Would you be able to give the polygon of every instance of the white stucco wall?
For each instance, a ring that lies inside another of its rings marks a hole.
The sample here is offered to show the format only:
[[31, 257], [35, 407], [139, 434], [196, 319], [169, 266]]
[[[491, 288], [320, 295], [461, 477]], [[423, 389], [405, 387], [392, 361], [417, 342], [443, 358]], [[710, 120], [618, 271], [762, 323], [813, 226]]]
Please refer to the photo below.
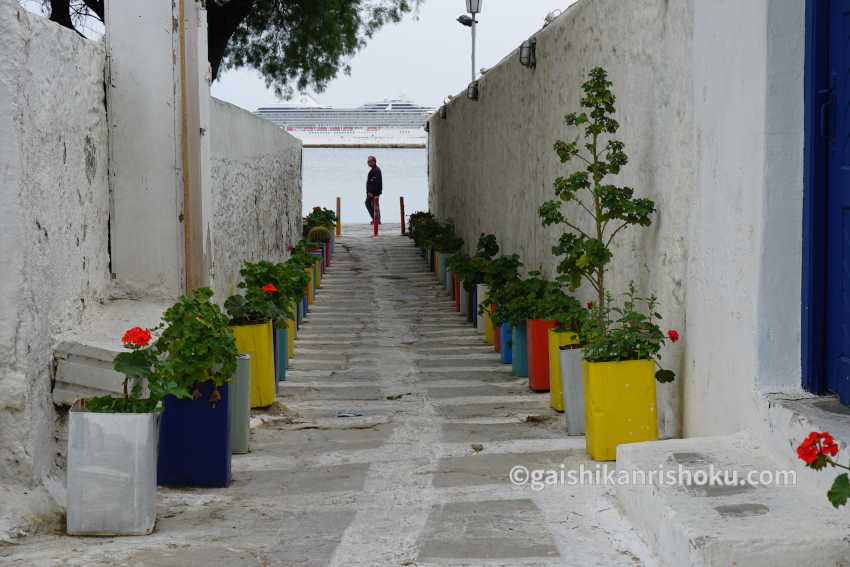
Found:
[[239, 279], [239, 269], [246, 260], [283, 261], [287, 255], [286, 248], [300, 239], [301, 219], [301, 142], [271, 123], [229, 103], [212, 98], [210, 168], [212, 194], [212, 272], [211, 281], [217, 300], [221, 301], [228, 296]]
[[771, 0], [698, 2], [583, 0], [537, 35], [537, 68], [533, 71], [520, 67], [516, 51], [480, 79], [480, 101], [454, 98], [443, 121], [436, 115], [430, 119], [430, 203], [437, 215], [455, 220], [468, 243], [481, 232], [494, 232], [507, 253], [520, 253], [528, 266], [552, 274], [556, 263], [549, 250], [558, 233], [541, 228], [535, 208], [551, 196], [554, 177], [575, 167], [562, 168], [550, 148], [556, 138], [575, 139], [576, 133], [562, 124], [562, 114], [578, 109], [579, 86], [590, 68], [599, 65], [608, 69], [618, 98], [619, 138], [625, 142], [630, 161], [616, 181], [655, 201], [658, 211], [651, 229], [630, 228], [619, 240], [611, 270], [611, 289], [622, 290], [630, 278], [660, 297], [664, 328], [680, 329], [684, 340], [665, 351], [664, 363], [678, 372], [675, 386], [658, 385], [660, 431], [664, 436], [723, 434], [749, 428], [765, 433], [765, 392], [800, 392], [800, 258], [801, 252], [804, 5], [794, 0]]
[[[618, 98], [616, 118], [622, 123], [618, 138], [625, 142], [630, 161], [615, 183], [633, 187], [638, 195], [653, 198], [659, 211], [649, 229], [633, 228], [621, 233], [609, 274], [610, 290], [620, 293], [633, 278], [642, 292], [654, 292], [660, 298], [664, 329], [678, 329], [687, 337], [685, 318], [689, 203], [694, 195], [692, 85], [690, 73], [692, 5], [690, 1], [640, 0], [582, 0], [537, 34], [537, 67], [533, 71], [520, 65], [515, 51], [479, 79], [480, 100], [469, 101], [463, 92], [449, 104], [445, 121], [436, 114], [430, 119], [430, 207], [438, 216], [454, 220], [468, 245], [474, 246], [480, 232], [496, 233], [504, 253], [519, 253], [529, 270], [540, 268], [551, 277], [557, 263], [550, 250], [560, 232], [542, 227], [536, 210], [543, 201], [554, 198], [552, 181], [577, 167], [561, 165], [551, 147], [556, 139], [574, 140], [578, 132], [563, 123], [565, 113], [580, 110], [581, 85], [592, 67], [606, 67]], [[658, 386], [660, 432], [667, 437], [680, 433], [679, 410], [680, 390], [691, 377], [683, 361], [690, 355], [688, 342], [666, 349], [664, 363], [680, 376], [675, 384]], [[586, 288], [577, 293], [583, 300], [592, 298]]]
[[21, 9], [15, 0], [0, 0], [0, 35], [5, 39], [0, 54], [0, 203], [0, 365], [0, 502], [0, 539], [35, 526], [50, 516], [50, 502], [39, 486], [56, 472], [54, 427], [57, 417], [50, 395], [53, 337], [78, 323], [86, 311], [104, 297], [109, 282], [108, 237], [107, 129], [104, 102], [104, 77], [105, 55], [102, 46]]

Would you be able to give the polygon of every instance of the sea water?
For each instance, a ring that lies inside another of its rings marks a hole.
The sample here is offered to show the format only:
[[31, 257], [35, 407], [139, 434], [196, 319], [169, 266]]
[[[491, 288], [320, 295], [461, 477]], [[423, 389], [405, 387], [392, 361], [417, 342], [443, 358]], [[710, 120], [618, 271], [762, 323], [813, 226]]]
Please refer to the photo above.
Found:
[[375, 155], [383, 177], [383, 193], [380, 200], [382, 219], [387, 222], [400, 223], [399, 197], [404, 197], [406, 215], [419, 211], [427, 210], [427, 149], [420, 148], [304, 148], [302, 168], [303, 182], [303, 209], [305, 216], [315, 205], [335, 210], [337, 197], [341, 197], [343, 226], [347, 223], [363, 223], [371, 221], [364, 203], [366, 196], [366, 180], [369, 169], [366, 163], [368, 155]]

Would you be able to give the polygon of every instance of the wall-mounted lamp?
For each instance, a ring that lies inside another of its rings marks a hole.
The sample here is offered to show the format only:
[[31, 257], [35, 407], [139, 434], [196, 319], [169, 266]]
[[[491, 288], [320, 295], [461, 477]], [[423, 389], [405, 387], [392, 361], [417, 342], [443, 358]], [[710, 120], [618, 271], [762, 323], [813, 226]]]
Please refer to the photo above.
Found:
[[447, 108], [445, 104], [440, 107], [439, 115], [440, 114], [440, 119], [446, 119], [447, 115]]
[[478, 100], [479, 96], [479, 90], [478, 81], [474, 81], [469, 84], [466, 95], [468, 99], [473, 100]]
[[536, 64], [536, 38], [530, 38], [521, 44], [519, 52], [520, 63], [527, 68], [535, 68]]

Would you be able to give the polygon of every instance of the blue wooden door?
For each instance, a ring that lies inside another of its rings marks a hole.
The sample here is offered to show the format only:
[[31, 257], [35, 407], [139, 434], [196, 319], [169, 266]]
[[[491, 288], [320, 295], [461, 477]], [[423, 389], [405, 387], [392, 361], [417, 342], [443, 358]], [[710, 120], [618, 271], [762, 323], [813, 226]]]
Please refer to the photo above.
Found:
[[819, 110], [821, 135], [825, 138], [826, 166], [826, 197], [825, 202], [826, 240], [825, 341], [825, 357], [824, 366], [828, 389], [838, 394], [844, 404], [850, 403], [850, 0], [830, 0], [827, 72], [829, 85]]

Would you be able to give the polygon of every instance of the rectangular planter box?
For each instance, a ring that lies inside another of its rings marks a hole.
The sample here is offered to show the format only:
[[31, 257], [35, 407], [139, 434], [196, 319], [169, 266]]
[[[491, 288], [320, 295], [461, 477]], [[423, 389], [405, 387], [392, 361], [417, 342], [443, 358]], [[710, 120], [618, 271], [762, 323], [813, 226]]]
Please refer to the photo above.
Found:
[[549, 370], [550, 400], [551, 407], [557, 411], [564, 412], [564, 405], [563, 386], [560, 359], [560, 346], [578, 344], [578, 337], [575, 333], [569, 332], [560, 332], [556, 329], [548, 329]]
[[231, 326], [236, 342], [237, 350], [242, 353], [251, 353], [251, 407], [266, 407], [272, 404], [276, 397], [276, 387], [274, 363], [274, 357], [271, 322], [246, 325]]
[[232, 379], [229, 390], [230, 435], [231, 453], [236, 454], [249, 453], [250, 409], [251, 375], [251, 359], [250, 354], [239, 354], [237, 361], [237, 369]]
[[596, 461], [616, 461], [616, 447], [621, 444], [657, 440], [656, 405], [656, 393], [653, 360], [637, 360], [613, 362], [583, 362], [587, 453]]
[[[477, 329], [486, 335], [487, 333], [487, 316], [480, 314], [479, 309], [482, 303], [487, 299], [489, 291], [488, 286], [484, 284], [477, 284], [476, 289], [476, 301], [474, 309], [474, 315], [477, 321], [476, 326]], [[489, 338], [488, 336], [488, 342], [490, 342]]]
[[203, 396], [198, 399], [178, 399], [172, 396], [165, 396], [160, 433], [159, 455], [157, 470], [157, 483], [162, 486], [179, 487], [223, 487], [229, 485], [231, 478], [230, 417], [229, 402], [229, 383], [217, 388], [222, 398], [214, 404], [208, 400], [215, 386], [209, 381], [197, 386]]
[[527, 329], [526, 323], [522, 322], [521, 324], [512, 327], [511, 335], [512, 363], [512, 368], [514, 376], [521, 377], [528, 377], [528, 371]]
[[585, 407], [583, 377], [583, 349], [577, 348], [560, 350], [559, 356], [561, 381], [563, 392], [563, 406], [566, 416], [567, 435], [585, 435]]
[[550, 391], [549, 376], [549, 353], [548, 330], [554, 328], [556, 322], [547, 320], [533, 319], [526, 322], [527, 330], [528, 367], [529, 387], [536, 391]]
[[158, 433], [161, 413], [134, 414], [96, 413], [75, 409], [70, 412], [67, 465], [67, 533], [71, 535], [146, 535], [153, 531], [156, 520], [156, 472]]

